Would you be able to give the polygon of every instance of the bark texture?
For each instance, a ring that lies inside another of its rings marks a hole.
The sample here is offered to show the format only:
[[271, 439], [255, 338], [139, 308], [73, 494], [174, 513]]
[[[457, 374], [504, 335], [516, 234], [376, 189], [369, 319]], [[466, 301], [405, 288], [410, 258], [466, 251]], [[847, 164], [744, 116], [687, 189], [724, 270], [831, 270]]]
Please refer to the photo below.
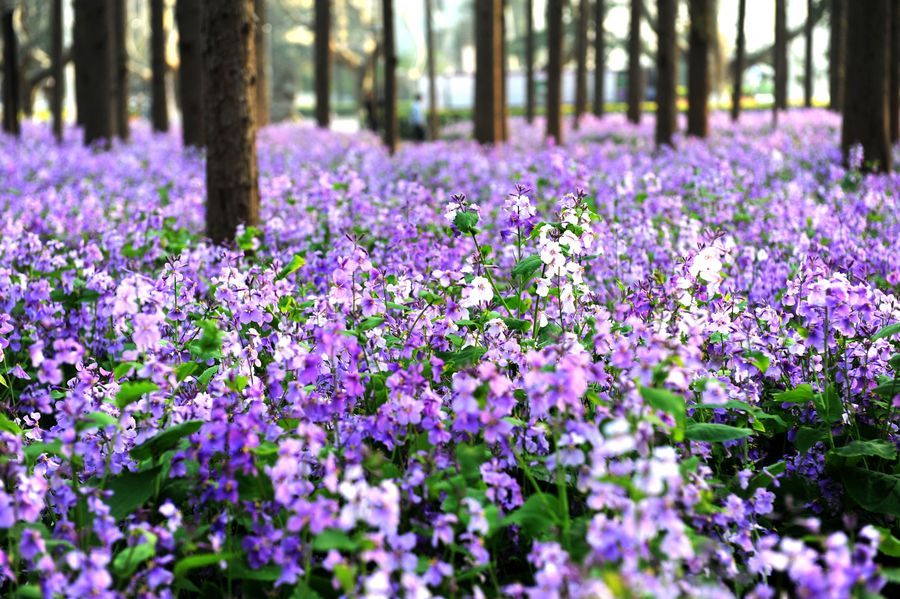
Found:
[[116, 124], [116, 133], [121, 140], [128, 140], [130, 133], [128, 100], [129, 96], [128, 79], [128, 57], [126, 41], [127, 23], [127, 11], [126, 0], [112, 0], [113, 8], [115, 58], [114, 73], [114, 109]]
[[532, 123], [535, 115], [534, 51], [534, 25], [533, 0], [526, 0], [526, 28], [525, 51], [526, 93], [526, 119], [528, 123]]
[[205, 145], [204, 87], [205, 71], [203, 55], [204, 42], [202, 29], [203, 15], [202, 0], [176, 0], [176, 19], [179, 32], [179, 83], [182, 121], [182, 139], [185, 146], [201, 147]]
[[169, 123], [167, 105], [166, 80], [167, 68], [165, 53], [165, 43], [166, 35], [164, 23], [164, 0], [151, 0], [151, 68], [152, 72], [151, 95], [151, 110], [153, 131], [162, 132], [168, 131]]
[[385, 98], [384, 113], [384, 140], [388, 151], [392, 154], [396, 151], [398, 134], [397, 108], [396, 103], [397, 94], [396, 87], [396, 71], [397, 59], [395, 47], [394, 22], [394, 9], [393, 0], [382, 0], [383, 41], [385, 68], [384, 94]]
[[75, 64], [80, 76], [82, 87], [79, 114], [82, 118], [84, 131], [84, 144], [89, 145], [96, 143], [108, 145], [115, 132], [116, 125], [113, 109], [115, 68], [113, 36], [114, 29], [112, 3], [108, 0], [80, 0], [74, 3], [75, 10], [76, 34], [81, 38], [76, 44], [79, 54]]
[[658, 40], [657, 68], [658, 70], [657, 85], [656, 146], [673, 145], [673, 136], [676, 129], [676, 115], [677, 49], [676, 24], [678, 5], [677, 0], [657, 0]]
[[0, 4], [0, 27], [2, 27], [3, 49], [3, 131], [16, 136], [20, 135], [19, 108], [19, 72], [18, 45], [14, 25], [14, 12], [12, 8], [7, 9]]
[[54, 136], [59, 143], [63, 140], [63, 104], [65, 88], [63, 50], [63, 0], [52, 0], [51, 15], [51, 63], [53, 82], [51, 101], [52, 127]]
[[548, 56], [546, 100], [546, 136], [555, 140], [557, 144], [562, 143], [561, 94], [562, 61], [563, 47], [562, 22], [562, 8], [563, 0], [547, 0], [547, 34]]
[[269, 27], [267, 5], [267, 0], [255, 0], [256, 26], [255, 42], [256, 54], [257, 98], [256, 102], [257, 112], [257, 127], [266, 126], [270, 121], [269, 59], [268, 29]]
[[814, 74], [813, 55], [813, 27], [814, 29], [813, 15], [814, 5], [813, 0], [807, 0], [807, 17], [805, 23], [805, 45], [804, 68], [804, 106], [808, 108], [812, 107], [813, 85]]
[[605, 0], [595, 0], [594, 7], [594, 57], [595, 61], [594, 80], [594, 93], [592, 107], [592, 111], [594, 115], [599, 117], [603, 115], [604, 111], [605, 89], [604, 83], [605, 69], [605, 33], [604, 29], [605, 11]]
[[786, 8], [786, 0], [775, 0], [776, 11], [775, 18], [774, 72], [774, 111], [787, 110], [788, 64], [787, 55], [787, 31]]
[[476, 4], [476, 58], [474, 132], [475, 139], [481, 144], [493, 144], [503, 141], [505, 113], [503, 87], [504, 83], [503, 72], [503, 0], [482, 0]]
[[887, 172], [891, 170], [888, 106], [889, 68], [890, 0], [868, 0], [864, 2], [855, 0], [847, 3], [847, 46], [842, 135], [842, 147], [845, 163], [849, 164], [851, 151], [858, 143], [863, 147], [863, 169]]
[[845, 69], [846, 45], [846, 0], [831, 0], [831, 15], [829, 61], [829, 79], [830, 109], [837, 112], [841, 112], [843, 107], [843, 100]]
[[746, 0], [739, 0], [738, 13], [736, 50], [734, 64], [734, 77], [732, 95], [731, 116], [732, 122], [737, 122], [740, 115], [743, 81], [743, 77], [746, 61], [746, 39], [745, 28]]
[[629, 121], [636, 124], [640, 122], [641, 114], [641, 103], [643, 96], [643, 75], [640, 60], [642, 50], [640, 37], [641, 21], [641, 10], [642, 0], [631, 0], [630, 5], [631, 10], [630, 19], [628, 45], [628, 73], [627, 96], [627, 117]]
[[433, 29], [433, 0], [425, 0], [425, 18], [427, 58], [428, 95], [429, 99], [427, 120], [428, 122], [430, 139], [434, 140], [439, 137], [440, 126], [437, 108], [438, 103], [436, 81], [435, 51]]
[[328, 128], [330, 121], [330, 87], [331, 65], [330, 38], [331, 21], [330, 0], [315, 0], [315, 85], [316, 101], [315, 112], [317, 125], [322, 128]]
[[577, 130], [581, 116], [585, 113], [587, 101], [587, 68], [588, 36], [589, 4], [588, 0], [580, 0], [578, 9], [576, 43], [576, 82], [573, 126]]
[[205, 107], [207, 142], [207, 163], [206, 167], [207, 197], [206, 223], [208, 236], [216, 243], [232, 241], [239, 225], [256, 226], [259, 221], [259, 199], [257, 175], [256, 138], [256, 74], [254, 10], [253, 0], [218, 0], [203, 2], [204, 20]]
[[711, 5], [714, 0], [689, 0], [690, 31], [689, 40], [688, 78], [688, 124], [687, 131], [688, 135], [703, 138], [708, 135], [708, 98], [710, 89], [709, 66], [709, 55], [714, 27], [713, 18], [714, 12]]

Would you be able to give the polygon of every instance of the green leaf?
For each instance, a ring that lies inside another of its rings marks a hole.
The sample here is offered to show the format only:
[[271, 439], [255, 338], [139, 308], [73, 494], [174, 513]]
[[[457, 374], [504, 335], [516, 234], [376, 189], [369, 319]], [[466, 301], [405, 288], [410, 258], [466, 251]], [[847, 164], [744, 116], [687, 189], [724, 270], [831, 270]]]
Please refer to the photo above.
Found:
[[829, 454], [836, 455], [846, 458], [850, 458], [870, 456], [876, 456], [888, 460], [893, 460], [897, 457], [897, 452], [894, 445], [884, 440], [877, 439], [875, 440], [854, 440], [845, 446], [836, 448], [829, 451]]
[[790, 403], [803, 404], [813, 400], [814, 394], [812, 387], [808, 384], [802, 384], [790, 390], [775, 394], [774, 399], [780, 403]]
[[794, 444], [799, 453], [805, 453], [811, 449], [815, 444], [828, 438], [828, 432], [823, 429], [805, 427], [801, 427], [796, 433], [794, 439]]
[[134, 459], [140, 461], [154, 457], [158, 457], [167, 451], [176, 447], [182, 439], [198, 431], [204, 423], [200, 420], [189, 420], [168, 428], [132, 449], [130, 453]]
[[459, 231], [464, 234], [474, 234], [476, 231], [476, 227], [479, 221], [479, 216], [477, 212], [471, 211], [458, 211], [454, 219], [454, 224]]
[[531, 322], [521, 319], [514, 318], [508, 317], [502, 317], [503, 322], [506, 324], [509, 329], [521, 332], [526, 332], [531, 326]]
[[364, 332], [375, 328], [379, 326], [385, 322], [385, 318], [381, 317], [371, 316], [362, 321], [356, 329], [360, 332]]
[[214, 365], [204, 370], [198, 378], [198, 382], [204, 387], [208, 385], [210, 379], [215, 375], [218, 370], [218, 366]]
[[563, 331], [561, 327], [556, 323], [550, 322], [538, 331], [537, 339], [539, 347], [544, 347], [553, 343], [558, 340]]
[[521, 506], [504, 518], [501, 524], [505, 526], [518, 525], [527, 538], [534, 539], [541, 539], [558, 520], [559, 510], [558, 500], [556, 496], [544, 493], [536, 493], [528, 498]]
[[192, 570], [216, 565], [223, 561], [228, 563], [241, 555], [238, 553], [234, 552], [232, 553], [211, 553], [199, 554], [186, 557], [176, 562], [174, 569], [174, 576], [181, 577]]
[[447, 364], [459, 369], [475, 364], [486, 352], [486, 349], [476, 346], [470, 346], [461, 350], [453, 352], [435, 352], [438, 357]]
[[133, 472], [125, 472], [108, 480], [105, 487], [112, 491], [113, 495], [107, 502], [110, 508], [111, 514], [116, 520], [120, 520], [134, 512], [155, 495], [157, 477], [161, 471], [161, 467], [157, 466], [148, 470]]
[[743, 353], [746, 359], [759, 370], [761, 374], [765, 374], [769, 368], [771, 359], [760, 351], [747, 351]]
[[455, 452], [461, 473], [470, 483], [481, 480], [480, 466], [488, 459], [489, 453], [483, 444], [473, 445], [459, 444], [456, 448]]
[[657, 410], [665, 412], [675, 417], [676, 425], [674, 432], [674, 441], [681, 441], [684, 437], [684, 432], [686, 423], [685, 412], [686, 408], [685, 401], [681, 396], [677, 395], [666, 389], [661, 388], [641, 387], [640, 393], [644, 400], [652, 407]]
[[879, 551], [884, 554], [891, 557], [900, 557], [900, 540], [893, 536], [892, 532], [889, 529], [881, 527], [876, 527], [881, 536], [879, 547]]
[[133, 369], [137, 368], [141, 365], [136, 362], [131, 361], [118, 364], [114, 369], [113, 374], [114, 379], [118, 380], [128, 375]]
[[0, 431], [4, 431], [12, 434], [17, 436], [22, 434], [22, 429], [13, 420], [9, 418], [4, 414], [0, 413]]
[[889, 400], [894, 399], [892, 398], [900, 393], [900, 378], [894, 378], [896, 379], [886, 381], [881, 383], [873, 389], [875, 393]]
[[18, 599], [43, 599], [45, 596], [40, 587], [34, 584], [24, 584], [18, 588], [14, 596]]
[[543, 263], [539, 255], [530, 255], [519, 261], [512, 271], [512, 276], [521, 279], [523, 284], [528, 282], [542, 266]]
[[186, 362], [179, 365], [175, 368], [176, 379], [178, 382], [182, 382], [190, 376], [196, 371], [199, 366], [196, 362]]
[[281, 280], [298, 270], [306, 264], [305, 258], [299, 254], [295, 254], [292, 258], [291, 262], [289, 263], [281, 269], [276, 277], [276, 280]]
[[817, 414], [827, 425], [836, 422], [841, 419], [843, 408], [842, 403], [833, 385], [828, 385], [824, 392], [816, 394], [813, 399]]
[[327, 528], [314, 537], [312, 544], [314, 550], [325, 552], [332, 550], [336, 550], [350, 552], [355, 552], [359, 545], [342, 530], [334, 528]]
[[685, 438], [692, 441], [697, 441], [713, 443], [729, 441], [745, 438], [752, 434], [752, 430], [747, 428], [742, 428], [724, 424], [712, 423], [695, 423], [687, 425], [685, 432]]
[[158, 385], [150, 381], [137, 381], [135, 382], [126, 382], [121, 384], [115, 400], [116, 405], [119, 409], [123, 409], [132, 403], [136, 402], [143, 396], [159, 389]]
[[130, 577], [141, 563], [155, 556], [155, 539], [151, 542], [146, 542], [130, 547], [123, 548], [113, 559], [113, 569], [117, 576], [124, 579]]
[[895, 584], [900, 584], [900, 567], [886, 568], [882, 567], [880, 571], [881, 575], [890, 583]]
[[88, 430], [94, 428], [104, 429], [108, 426], [116, 425], [118, 422], [114, 417], [104, 412], [95, 411], [88, 414], [76, 424], [76, 430], [79, 431]]
[[900, 333], [900, 322], [890, 324], [881, 329], [873, 335], [872, 340], [878, 340], [884, 338], [888, 338]]
[[845, 491], [855, 502], [868, 511], [883, 514], [889, 514], [900, 517], [900, 477], [857, 467], [849, 467], [841, 469], [841, 478]]

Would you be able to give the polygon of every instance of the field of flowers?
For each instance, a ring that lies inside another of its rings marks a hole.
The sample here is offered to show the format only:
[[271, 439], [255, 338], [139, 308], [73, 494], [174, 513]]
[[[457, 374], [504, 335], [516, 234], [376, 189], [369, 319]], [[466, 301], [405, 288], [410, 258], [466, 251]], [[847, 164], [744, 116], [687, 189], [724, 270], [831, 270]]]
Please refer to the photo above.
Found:
[[739, 128], [715, 119], [710, 141], [680, 140], [678, 150], [653, 152], [651, 123], [634, 129], [615, 117], [585, 123], [563, 148], [541, 144], [541, 129], [513, 120], [514, 142], [490, 151], [463, 140], [404, 147], [393, 159], [367, 136], [346, 137], [296, 125], [272, 126], [259, 135], [263, 225], [241, 231], [237, 246], [226, 251], [203, 241], [204, 173], [201, 155], [183, 152], [177, 139], [136, 131], [134, 142], [97, 154], [78, 146], [77, 131], [60, 147], [35, 125], [17, 142], [0, 140], [0, 595], [30, 597], [387, 597], [472, 596], [573, 597], [889, 597], [900, 578], [900, 466], [897, 459], [900, 394], [900, 177], [869, 176], [839, 167], [838, 118], [823, 111], [785, 115], [774, 132], [766, 115], [747, 115]]

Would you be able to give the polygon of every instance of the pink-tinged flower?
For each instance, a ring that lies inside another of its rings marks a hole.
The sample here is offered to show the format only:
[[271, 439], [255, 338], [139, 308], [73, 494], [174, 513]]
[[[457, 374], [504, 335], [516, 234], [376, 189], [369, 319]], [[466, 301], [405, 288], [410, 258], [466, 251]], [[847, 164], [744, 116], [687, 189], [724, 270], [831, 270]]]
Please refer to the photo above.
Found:
[[159, 327], [160, 317], [154, 314], [143, 314], [137, 314], [134, 318], [134, 331], [132, 337], [138, 351], [152, 351], [157, 349], [162, 338]]
[[485, 277], [477, 276], [463, 289], [460, 305], [467, 308], [483, 306], [490, 302], [493, 297], [493, 290], [489, 280]]

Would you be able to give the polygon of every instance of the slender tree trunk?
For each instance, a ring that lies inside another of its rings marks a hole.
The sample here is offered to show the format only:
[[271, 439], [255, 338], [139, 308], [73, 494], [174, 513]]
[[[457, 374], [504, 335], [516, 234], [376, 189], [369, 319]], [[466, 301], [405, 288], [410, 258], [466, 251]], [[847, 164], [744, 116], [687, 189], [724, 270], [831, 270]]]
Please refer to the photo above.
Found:
[[166, 34], [164, 24], [164, 0], [151, 0], [151, 56], [152, 78], [151, 94], [152, 114], [152, 125], [155, 132], [168, 132], [168, 120], [166, 82], [167, 67], [165, 53], [165, 44]]
[[270, 121], [270, 102], [269, 79], [268, 29], [269, 25], [267, 7], [267, 0], [255, 0], [254, 6], [256, 17], [256, 37], [255, 42], [257, 63], [256, 67], [257, 87], [257, 98], [256, 102], [257, 114], [257, 127], [266, 126]]
[[710, 87], [709, 76], [709, 56], [712, 33], [714, 26], [711, 22], [713, 12], [710, 5], [713, 0], [689, 0], [690, 30], [689, 38], [688, 83], [689, 106], [687, 135], [703, 138], [708, 135], [708, 99]]
[[109, 0], [81, 0], [75, 4], [76, 31], [83, 37], [78, 43], [82, 55], [76, 66], [81, 71], [83, 102], [78, 114], [83, 114], [84, 142], [88, 146], [98, 141], [107, 146], [114, 134], [116, 125], [113, 112], [115, 67], [114, 47], [112, 41], [114, 37], [113, 11]]
[[436, 68], [435, 64], [436, 60], [433, 31], [433, 0], [425, 0], [425, 22], [427, 54], [427, 69], [429, 102], [428, 111], [428, 120], [430, 139], [435, 140], [439, 137], [440, 128], [437, 107]]
[[390, 154], [395, 153], [397, 145], [398, 129], [396, 98], [396, 71], [397, 59], [395, 47], [394, 22], [394, 11], [393, 0], [382, 0], [383, 37], [384, 57], [385, 61], [384, 84], [385, 103], [384, 110], [384, 123], [385, 127], [384, 138], [385, 144]]
[[115, 50], [115, 95], [114, 102], [115, 106], [116, 132], [120, 139], [125, 140], [129, 139], [128, 76], [128, 56], [126, 43], [127, 21], [127, 11], [126, 0], [113, 0], [115, 38], [114, 42]]
[[534, 71], [534, 25], [533, 0], [526, 0], [526, 28], [525, 51], [526, 87], [526, 119], [529, 124], [533, 122], [535, 114], [535, 94]]
[[849, 163], [852, 148], [858, 144], [863, 146], [863, 169], [887, 172], [891, 170], [891, 152], [889, 136], [888, 97], [890, 29], [890, 0], [868, 0], [864, 2], [855, 0], [847, 3], [847, 45], [842, 137], [842, 147], [845, 163]]
[[503, 25], [502, 0], [483, 0], [476, 3], [475, 23], [476, 51], [474, 138], [481, 144], [493, 144], [503, 140], [503, 125], [504, 113], [502, 88], [503, 84]]
[[63, 0], [53, 0], [51, 16], [51, 59], [53, 74], [53, 87], [51, 99], [52, 127], [57, 142], [63, 142], [63, 104], [65, 87], [64, 76], [63, 47]]
[[745, 28], [746, 0], [739, 0], [737, 32], [736, 53], [734, 63], [734, 84], [732, 96], [731, 116], [732, 122], [737, 122], [740, 115], [742, 91], [743, 77], [746, 59], [746, 41]]
[[501, 75], [500, 82], [498, 87], [500, 96], [498, 111], [500, 123], [501, 141], [506, 141], [508, 137], [507, 120], [506, 115], [507, 97], [507, 93], [508, 69], [506, 49], [506, 29], [505, 10], [507, 0], [501, 0], [500, 14], [499, 18], [500, 26], [499, 55], [500, 53]]
[[891, 43], [890, 59], [889, 104], [890, 138], [892, 145], [900, 140], [900, 2], [895, 0], [890, 4], [891, 16], [890, 45]]
[[206, 216], [207, 234], [216, 244], [232, 240], [239, 225], [256, 226], [259, 221], [259, 202], [256, 147], [256, 68], [253, 0], [217, 0], [203, 2], [205, 43], [204, 60], [207, 75], [204, 79], [207, 144], [206, 178], [207, 186], [207, 205]]
[[87, 26], [84, 16], [85, 6], [79, 6], [79, 3], [72, 2], [73, 10], [73, 29], [72, 44], [73, 62], [75, 75], [76, 125], [83, 127], [86, 114], [89, 110], [87, 99], [87, 91], [85, 82], [87, 70], [91, 67], [87, 61], [87, 50], [86, 43], [88, 35]]
[[656, 146], [673, 145], [672, 137], [676, 129], [676, 115], [677, 49], [676, 23], [678, 8], [678, 0], [657, 0], [658, 46], [657, 66], [658, 70], [657, 87]]
[[604, 29], [605, 11], [605, 0], [595, 0], [594, 7], [594, 57], [595, 61], [594, 80], [594, 94], [592, 108], [593, 114], [598, 117], [602, 116], [604, 112], [605, 91], [604, 87], [605, 67], [605, 33]]
[[3, 129], [6, 133], [18, 136], [20, 132], [19, 111], [19, 72], [18, 45], [14, 25], [14, 5], [7, 8], [0, 4], [2, 12], [3, 61]]
[[829, 83], [830, 105], [831, 110], [841, 113], [843, 106], [844, 81], [845, 73], [846, 39], [846, 0], [831, 0], [831, 17], [829, 63]]
[[641, 10], [642, 0], [631, 0], [630, 5], [631, 9], [628, 44], [628, 60], [627, 115], [629, 121], [636, 124], [640, 122], [641, 116], [641, 104], [643, 97], [643, 75], [640, 63], [641, 49], [640, 31], [641, 27]]
[[588, 0], [580, 0], [578, 10], [576, 44], [576, 82], [573, 128], [577, 130], [582, 116], [586, 111], [587, 97], [587, 65], [589, 5]]
[[331, 25], [330, 0], [316, 0], [315, 5], [315, 75], [316, 107], [315, 111], [317, 125], [322, 128], [328, 128], [330, 120], [330, 87], [331, 67], [330, 34]]
[[548, 48], [546, 103], [546, 135], [558, 144], [562, 144], [561, 90], [563, 42], [562, 25], [562, 10], [563, 0], [547, 0], [546, 32]]
[[805, 23], [805, 62], [804, 67], [805, 71], [804, 78], [804, 105], [807, 109], [812, 107], [813, 85], [814, 74], [813, 57], [813, 30], [814, 26], [813, 17], [813, 0], [807, 0], [807, 17]]
[[787, 39], [786, 0], [775, 0], [776, 7], [775, 24], [774, 69], [774, 111], [787, 110], [788, 76]]
[[205, 71], [203, 55], [204, 42], [202, 29], [203, 17], [202, 0], [176, 0], [176, 19], [179, 32], [179, 73], [183, 144], [187, 146], [202, 147], [205, 143], [204, 88]]

